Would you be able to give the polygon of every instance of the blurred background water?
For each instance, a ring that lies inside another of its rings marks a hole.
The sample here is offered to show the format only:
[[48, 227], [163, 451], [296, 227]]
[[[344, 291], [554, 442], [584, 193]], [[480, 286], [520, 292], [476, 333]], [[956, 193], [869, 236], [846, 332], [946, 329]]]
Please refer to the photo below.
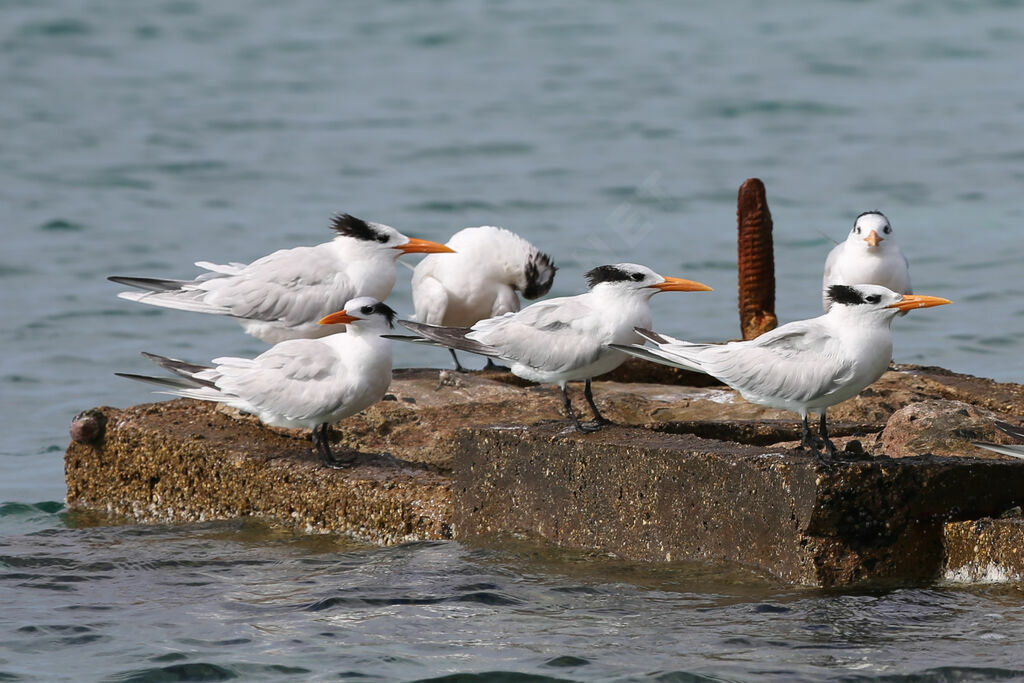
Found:
[[[1, 0], [0, 5], [0, 303], [0, 558], [0, 679], [178, 680], [356, 678], [387, 680], [497, 671], [579, 680], [667, 680], [793, 678], [982, 680], [1024, 676], [1017, 588], [910, 590], [837, 595], [781, 588], [756, 577], [682, 566], [660, 569], [611, 565], [528, 549], [495, 554], [442, 543], [378, 550], [239, 523], [196, 527], [102, 527], [63, 512], [62, 458], [70, 417], [83, 408], [153, 401], [148, 389], [114, 378], [112, 372], [148, 370], [141, 349], [201, 361], [220, 355], [254, 355], [264, 349], [229, 320], [138, 306], [118, 300], [107, 274], [191, 276], [197, 259], [248, 261], [279, 248], [327, 240], [330, 215], [344, 211], [440, 242], [465, 225], [498, 224], [519, 232], [552, 255], [560, 268], [552, 296], [581, 292], [585, 270], [600, 263], [631, 261], [714, 285], [714, 294], [655, 297], [656, 328], [697, 341], [736, 337], [735, 196], [744, 178], [763, 178], [775, 223], [779, 318], [786, 321], [819, 314], [821, 264], [861, 210], [883, 210], [910, 261], [915, 290], [957, 302], [897, 320], [895, 358], [1008, 381], [1024, 381], [1021, 263], [1024, 171], [1024, 6], [1016, 0], [677, 3], [420, 1], [328, 2]], [[447, 365], [443, 351], [400, 348], [398, 365]], [[406, 270], [390, 301], [402, 314], [412, 311]]]

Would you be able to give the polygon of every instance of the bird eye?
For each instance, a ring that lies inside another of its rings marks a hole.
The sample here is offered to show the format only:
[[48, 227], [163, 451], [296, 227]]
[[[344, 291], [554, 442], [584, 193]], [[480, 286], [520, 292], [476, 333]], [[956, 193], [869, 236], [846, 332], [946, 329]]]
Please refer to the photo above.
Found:
[[372, 314], [373, 310], [372, 306], [368, 306], [364, 306], [360, 309], [362, 314], [367, 315]]
[[861, 230], [860, 226], [855, 226], [853, 230], [854, 234], [861, 234]]
[[877, 294], [868, 296], [865, 300], [869, 303], [873, 304], [881, 302], [881, 296]]
[[886, 225], [883, 230], [884, 233], [887, 234], [891, 233], [892, 231], [891, 227], [888, 225]]
[[638, 282], [643, 280], [645, 276], [641, 273], [637, 272], [632, 274], [631, 277], [632, 280]]
[[380, 235], [377, 237], [377, 241], [382, 244], [387, 242], [388, 240], [389, 239], [387, 235]]

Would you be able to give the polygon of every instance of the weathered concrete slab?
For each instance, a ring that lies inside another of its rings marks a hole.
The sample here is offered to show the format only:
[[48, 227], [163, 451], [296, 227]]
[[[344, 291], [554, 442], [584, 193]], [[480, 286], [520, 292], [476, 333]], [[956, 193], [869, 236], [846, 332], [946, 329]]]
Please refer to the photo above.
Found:
[[107, 416], [106, 436], [96, 444], [72, 443], [64, 457], [69, 506], [101, 510], [143, 521], [178, 522], [253, 516], [264, 517], [310, 530], [346, 532], [369, 541], [386, 544], [415, 539], [451, 538], [451, 500], [449, 480], [423, 465], [385, 457], [370, 457], [348, 471], [323, 468], [315, 459], [307, 439], [297, 439], [268, 430], [252, 420], [238, 420], [207, 405], [185, 399], [139, 406], [123, 411], [110, 408], [99, 409]]
[[[338, 472], [320, 467], [305, 432], [267, 428], [254, 418], [193, 401], [173, 401], [119, 410], [103, 407], [107, 434], [92, 444], [72, 443], [66, 457], [68, 504], [152, 521], [185, 521], [253, 515], [312, 530], [344, 532], [379, 543], [438, 538], [479, 538], [506, 531], [527, 531], [566, 546], [591, 549], [643, 560], [695, 558], [760, 568], [792, 582], [834, 586], [869, 579], [917, 580], [939, 576], [944, 522], [997, 515], [1016, 504], [1024, 463], [965, 446], [965, 439], [999, 440], [989, 415], [1016, 421], [1024, 408], [1024, 388], [909, 365], [889, 372], [861, 395], [829, 411], [837, 445], [850, 447], [849, 462], [826, 468], [792, 447], [800, 428], [791, 414], [750, 404], [722, 385], [688, 386], [685, 374], [664, 378], [664, 382], [596, 381], [596, 398], [605, 415], [624, 425], [584, 436], [568, 430], [557, 389], [523, 385], [506, 373], [466, 374], [428, 370], [397, 370], [389, 398], [334, 429], [335, 446], [363, 452], [358, 467]], [[892, 459], [887, 456], [930, 451], [990, 457], [994, 460], [924, 457]], [[947, 439], [951, 424], [960, 441]]]
[[988, 518], [971, 521], [952, 522], [945, 525], [944, 530], [945, 553], [944, 580], [955, 583], [995, 583], [1024, 581], [1024, 522], [1018, 508], [1016, 518], [994, 519]]
[[938, 578], [943, 564], [943, 523], [993, 515], [1024, 501], [1024, 464], [966, 458], [871, 458], [824, 465], [804, 452], [782, 451], [618, 426], [594, 435], [580, 435], [555, 425], [538, 425], [529, 429], [483, 428], [463, 430], [456, 448], [454, 524], [460, 539], [524, 531], [570, 548], [600, 548], [631, 560], [698, 559], [736, 563], [766, 571], [784, 580], [808, 585], [837, 586], [868, 580], [913, 580]]

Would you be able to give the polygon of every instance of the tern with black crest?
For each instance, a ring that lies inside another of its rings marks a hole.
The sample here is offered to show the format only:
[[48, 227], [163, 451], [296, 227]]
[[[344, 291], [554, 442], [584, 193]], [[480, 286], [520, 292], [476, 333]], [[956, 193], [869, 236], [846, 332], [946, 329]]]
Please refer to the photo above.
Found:
[[912, 294], [908, 263], [894, 239], [891, 224], [885, 215], [878, 211], [868, 211], [859, 215], [845, 241], [833, 247], [826, 260], [823, 277], [822, 298], [824, 309], [827, 313], [832, 304], [828, 294], [829, 287], [834, 284], [852, 285], [869, 284], [880, 285], [900, 294]]
[[342, 328], [319, 325], [318, 320], [327, 313], [341, 309], [352, 298], [366, 296], [382, 301], [389, 295], [396, 281], [395, 262], [400, 255], [412, 253], [451, 253], [452, 249], [436, 242], [407, 237], [390, 226], [365, 221], [342, 213], [333, 219], [334, 240], [317, 245], [278, 250], [249, 264], [233, 263], [221, 265], [203, 261], [195, 264], [209, 271], [191, 280], [111, 276], [109, 280], [143, 290], [119, 293], [120, 298], [170, 308], [229, 316], [237, 318], [247, 333], [271, 344], [290, 339], [317, 338], [336, 332]]
[[392, 327], [395, 311], [371, 297], [359, 297], [347, 302], [344, 310], [326, 316], [319, 322], [326, 326], [347, 325], [347, 332], [316, 339], [297, 339], [280, 342], [255, 358], [216, 357], [212, 366], [198, 365], [153, 354], [142, 354], [176, 376], [164, 377], [117, 373], [121, 376], [158, 385], [172, 395], [226, 404], [244, 412], [255, 414], [264, 423], [272, 426], [311, 429], [314, 445], [324, 464], [333, 468], [350, 465], [355, 456], [336, 458], [328, 441], [329, 425], [361, 411], [382, 399], [390, 383], [392, 374], [392, 343], [382, 336]]
[[[641, 358], [672, 366], [709, 374], [736, 390], [749, 402], [798, 413], [803, 423], [801, 446], [817, 449], [823, 446], [828, 457], [835, 455], [835, 447], [829, 439], [826, 421], [826, 408], [853, 397], [880, 377], [888, 367], [892, 353], [891, 321], [899, 312], [951, 303], [948, 299], [897, 293], [878, 285], [831, 285], [828, 291], [830, 305], [828, 313], [813, 319], [788, 323], [751, 340], [720, 344], [690, 343], [648, 330], [637, 330], [654, 347], [614, 345], [618, 349]], [[819, 440], [812, 438], [808, 420], [811, 411], [820, 415]]]
[[[449, 255], [429, 255], [416, 266], [412, 280], [412, 292], [416, 321], [436, 326], [469, 327], [481, 320], [520, 310], [519, 295], [528, 300], [536, 299], [548, 293], [551, 288], [557, 268], [549, 256], [520, 236], [502, 227], [482, 226], [466, 228], [454, 234], [445, 244], [456, 253]], [[450, 349], [458, 370], [462, 369], [454, 350]]]
[[[587, 293], [537, 302], [517, 312], [482, 320], [468, 327], [440, 327], [412, 321], [398, 321], [418, 335], [413, 341], [428, 341], [455, 349], [467, 351], [508, 363], [513, 374], [533, 382], [557, 384], [561, 388], [564, 407], [577, 431], [592, 432], [609, 422], [598, 411], [591, 389], [591, 379], [615, 369], [627, 358], [625, 354], [612, 348], [612, 344], [627, 344], [641, 340], [633, 328], [649, 326], [651, 321], [650, 298], [660, 291], [711, 291], [710, 287], [694, 281], [662, 276], [641, 264], [621, 263], [597, 267], [586, 273], [589, 289]], [[585, 380], [585, 396], [595, 419], [582, 424], [573, 411], [567, 389], [567, 382]]]

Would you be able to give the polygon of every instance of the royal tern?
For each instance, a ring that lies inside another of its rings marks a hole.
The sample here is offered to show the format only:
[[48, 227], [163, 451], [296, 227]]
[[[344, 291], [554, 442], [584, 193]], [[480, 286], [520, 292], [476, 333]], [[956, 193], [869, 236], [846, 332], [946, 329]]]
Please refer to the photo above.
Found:
[[117, 375], [159, 385], [167, 389], [164, 393], [195, 399], [222, 403], [255, 415], [267, 425], [292, 428], [311, 428], [314, 446], [327, 466], [340, 467], [351, 463], [355, 456], [339, 459], [332, 454], [329, 442], [329, 425], [361, 411], [383, 398], [391, 381], [392, 363], [391, 341], [381, 336], [391, 329], [395, 313], [391, 308], [371, 297], [358, 297], [347, 302], [344, 310], [326, 316], [319, 323], [326, 325], [347, 325], [347, 333], [312, 339], [284, 340], [253, 359], [226, 357], [214, 359], [214, 366], [204, 366], [146, 353], [146, 357], [173, 373], [177, 377], [155, 377], [123, 373]]
[[[469, 327], [481, 320], [521, 310], [517, 292], [530, 301], [549, 293], [557, 269], [550, 258], [525, 239], [507, 229], [491, 226], [466, 228], [454, 234], [445, 244], [456, 253], [452, 255], [429, 255], [416, 266], [411, 282], [416, 321], [436, 326]], [[453, 349], [449, 349], [459, 371], [463, 370]]]
[[269, 343], [302, 338], [318, 338], [337, 332], [340, 328], [319, 326], [318, 320], [327, 313], [343, 308], [348, 300], [362, 295], [384, 301], [396, 282], [395, 261], [401, 254], [452, 252], [450, 248], [437, 243], [408, 237], [386, 225], [364, 221], [342, 213], [333, 219], [332, 227], [337, 235], [331, 241], [314, 246], [279, 250], [249, 264], [233, 263], [221, 265], [198, 261], [196, 265], [209, 271], [192, 280], [177, 280], [113, 276], [109, 280], [144, 290], [139, 292], [122, 292], [117, 296], [129, 300], [176, 309], [232, 316], [238, 319], [247, 333]]
[[[1000, 454], [1018, 458], [1024, 458], [1024, 445], [1007, 445], [982, 442], [973, 442], [974, 445]], [[1000, 430], [1024, 444], [1024, 427], [1015, 426], [1001, 421], [997, 421], [993, 424]]]
[[900, 294], [878, 285], [832, 285], [827, 292], [832, 304], [828, 313], [813, 319], [787, 323], [752, 340], [719, 344], [690, 343], [648, 330], [637, 330], [656, 347], [632, 346], [615, 346], [627, 353], [656, 362], [712, 375], [739, 392], [747, 401], [800, 414], [803, 423], [802, 446], [816, 448], [808, 422], [808, 412], [820, 413], [819, 434], [828, 456], [835, 455], [835, 447], [829, 439], [826, 422], [826, 408], [852, 397], [879, 378], [888, 367], [892, 352], [891, 322], [898, 312], [952, 303], [942, 298]]
[[831, 305], [828, 290], [832, 284], [856, 285], [863, 284], [880, 285], [901, 294], [912, 293], [907, 261], [893, 238], [891, 225], [885, 215], [877, 211], [869, 211], [859, 215], [846, 240], [836, 245], [830, 252], [826, 260], [823, 277], [822, 298], [824, 309], [827, 313]]
[[[398, 321], [420, 336], [419, 341], [428, 340], [448, 347], [475, 353], [509, 363], [513, 374], [533, 382], [557, 384], [561, 388], [564, 407], [576, 429], [583, 432], [594, 431], [608, 422], [599, 412], [592, 395], [591, 379], [615, 368], [626, 359], [626, 355], [608, 347], [613, 343], [629, 344], [640, 339], [633, 327], [649, 325], [651, 320], [649, 299], [659, 291], [712, 291], [707, 285], [683, 279], [662, 276], [642, 265], [622, 263], [597, 267], [586, 273], [589, 291], [582, 294], [537, 302], [517, 312], [482, 320], [469, 327], [439, 327], [411, 321]], [[585, 396], [595, 420], [585, 424], [580, 422], [573, 411], [567, 389], [567, 382], [585, 379]]]

